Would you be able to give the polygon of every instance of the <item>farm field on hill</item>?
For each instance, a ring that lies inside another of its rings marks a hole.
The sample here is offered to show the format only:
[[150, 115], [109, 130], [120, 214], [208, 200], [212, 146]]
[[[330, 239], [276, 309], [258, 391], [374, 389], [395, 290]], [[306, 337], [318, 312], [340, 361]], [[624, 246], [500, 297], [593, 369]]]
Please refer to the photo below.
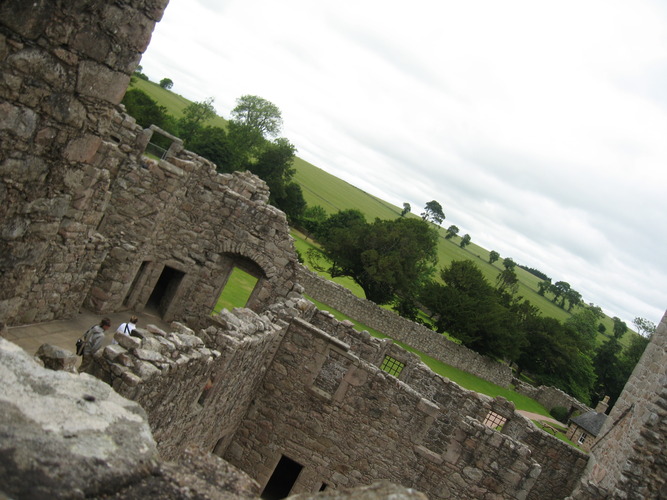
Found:
[[[301, 186], [305, 200], [309, 206], [320, 205], [330, 214], [342, 210], [354, 208], [365, 214], [367, 220], [372, 222], [375, 218], [392, 219], [400, 215], [401, 209], [364, 191], [298, 157], [294, 161], [295, 173], [294, 180]], [[473, 235], [473, 242], [464, 249], [459, 246], [460, 237], [454, 237], [451, 241], [444, 239], [446, 232], [441, 226], [438, 230], [441, 237], [438, 243], [438, 269], [448, 266], [454, 260], [470, 259], [477, 265], [485, 277], [491, 284], [495, 284], [496, 277], [503, 268], [501, 262], [503, 258], [512, 256], [501, 256], [501, 260], [493, 264], [488, 263], [489, 251], [475, 244]], [[537, 283], [542, 280], [517, 266], [515, 270], [519, 280], [518, 294], [528, 300], [541, 311], [544, 316], [552, 317], [562, 321], [566, 320], [571, 314], [537, 292]], [[152, 82], [134, 78], [132, 86], [142, 90], [167, 109], [169, 113], [178, 118], [190, 101]], [[351, 289], [354, 293], [363, 297], [363, 293], [351, 279], [338, 278], [334, 280]], [[225, 128], [227, 121], [218, 116], [206, 123]], [[621, 338], [621, 345], [627, 346], [634, 332], [630, 330]], [[613, 323], [610, 317], [605, 317], [602, 321], [609, 333], [613, 330]], [[413, 213], [407, 216], [417, 217], [424, 207], [413, 207]], [[598, 344], [602, 344], [607, 337], [599, 333], [597, 339]], [[446, 227], [457, 222], [447, 220], [442, 224]], [[559, 276], [552, 276], [553, 281], [559, 281]], [[446, 215], [448, 207], [443, 207]]]

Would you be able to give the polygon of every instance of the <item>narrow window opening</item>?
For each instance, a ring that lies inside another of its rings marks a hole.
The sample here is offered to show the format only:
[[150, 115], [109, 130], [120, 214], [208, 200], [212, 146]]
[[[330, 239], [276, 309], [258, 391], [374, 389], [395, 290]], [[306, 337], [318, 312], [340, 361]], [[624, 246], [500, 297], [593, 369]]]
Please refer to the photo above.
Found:
[[582, 432], [578, 440], [578, 444], [580, 445], [584, 444], [584, 443], [586, 439], [586, 434], [583, 432]]
[[320, 486], [319, 492], [325, 491], [328, 487], [329, 486], [325, 483], [322, 483], [321, 488]]
[[282, 456], [269, 480], [266, 485], [260, 497], [267, 500], [279, 500], [287, 497], [296, 481], [303, 467], [303, 466], [287, 457]]
[[492, 411], [490, 411], [485, 418], [483, 424], [497, 431], [501, 431], [503, 427], [507, 420], [508, 419]]
[[165, 159], [171, 146], [175, 139], [162, 134], [158, 131], [154, 130], [149, 143], [148, 143], [144, 152], [144, 155], [155, 160], [161, 160]]
[[380, 368], [386, 372], [398, 378], [400, 374], [405, 366], [405, 363], [400, 362], [396, 359], [389, 356], [385, 356]]

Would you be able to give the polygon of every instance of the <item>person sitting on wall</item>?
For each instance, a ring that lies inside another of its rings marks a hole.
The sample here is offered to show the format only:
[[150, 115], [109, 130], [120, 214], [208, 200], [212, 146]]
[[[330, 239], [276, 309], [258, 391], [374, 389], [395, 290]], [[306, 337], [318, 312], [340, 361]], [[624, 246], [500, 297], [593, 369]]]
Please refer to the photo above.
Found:
[[[138, 318], [136, 315], [132, 315], [129, 321], [120, 325], [116, 331], [118, 333], [128, 336], [130, 336], [133, 330], [135, 329], [138, 322]], [[115, 339], [111, 339], [113, 344], [117, 344], [118, 343]]]
[[84, 337], [84, 341], [83, 356], [81, 364], [79, 368], [80, 373], [89, 371], [93, 362], [93, 354], [102, 347], [105, 333], [111, 326], [111, 322], [109, 318], [106, 317], [101, 320], [100, 324], [92, 327], [87, 331]]

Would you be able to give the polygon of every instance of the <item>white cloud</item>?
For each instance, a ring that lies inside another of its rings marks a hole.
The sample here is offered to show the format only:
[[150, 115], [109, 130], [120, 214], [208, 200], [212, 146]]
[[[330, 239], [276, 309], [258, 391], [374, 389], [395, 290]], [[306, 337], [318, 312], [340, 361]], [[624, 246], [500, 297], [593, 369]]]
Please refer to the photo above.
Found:
[[301, 157], [371, 193], [399, 205], [407, 200], [416, 212], [431, 198], [441, 201], [448, 219], [481, 245], [568, 282], [586, 298], [630, 323], [636, 315], [658, 322], [667, 304], [667, 263], [664, 259], [667, 169], [667, 11], [658, 0], [627, 3], [596, 0], [553, 2], [479, 0], [470, 2], [417, 0], [412, 2], [361, 0], [355, 3], [251, 0], [225, 2], [172, 0], [141, 64], [152, 80], [171, 77], [175, 91], [197, 101], [214, 95], [217, 110], [227, 117], [239, 95], [256, 94], [274, 102], [283, 111], [285, 134], [297, 147]]

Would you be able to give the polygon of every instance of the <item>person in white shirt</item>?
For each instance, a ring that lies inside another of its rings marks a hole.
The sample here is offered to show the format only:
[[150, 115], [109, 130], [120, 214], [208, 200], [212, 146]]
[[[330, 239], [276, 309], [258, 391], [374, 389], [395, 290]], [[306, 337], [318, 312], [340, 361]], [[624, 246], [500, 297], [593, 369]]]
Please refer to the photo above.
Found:
[[[132, 315], [129, 321], [120, 325], [116, 331], [116, 333], [121, 333], [121, 334], [129, 336], [134, 329], [135, 329], [138, 322], [138, 316]], [[119, 343], [113, 338], [112, 343], [115, 344]]]

